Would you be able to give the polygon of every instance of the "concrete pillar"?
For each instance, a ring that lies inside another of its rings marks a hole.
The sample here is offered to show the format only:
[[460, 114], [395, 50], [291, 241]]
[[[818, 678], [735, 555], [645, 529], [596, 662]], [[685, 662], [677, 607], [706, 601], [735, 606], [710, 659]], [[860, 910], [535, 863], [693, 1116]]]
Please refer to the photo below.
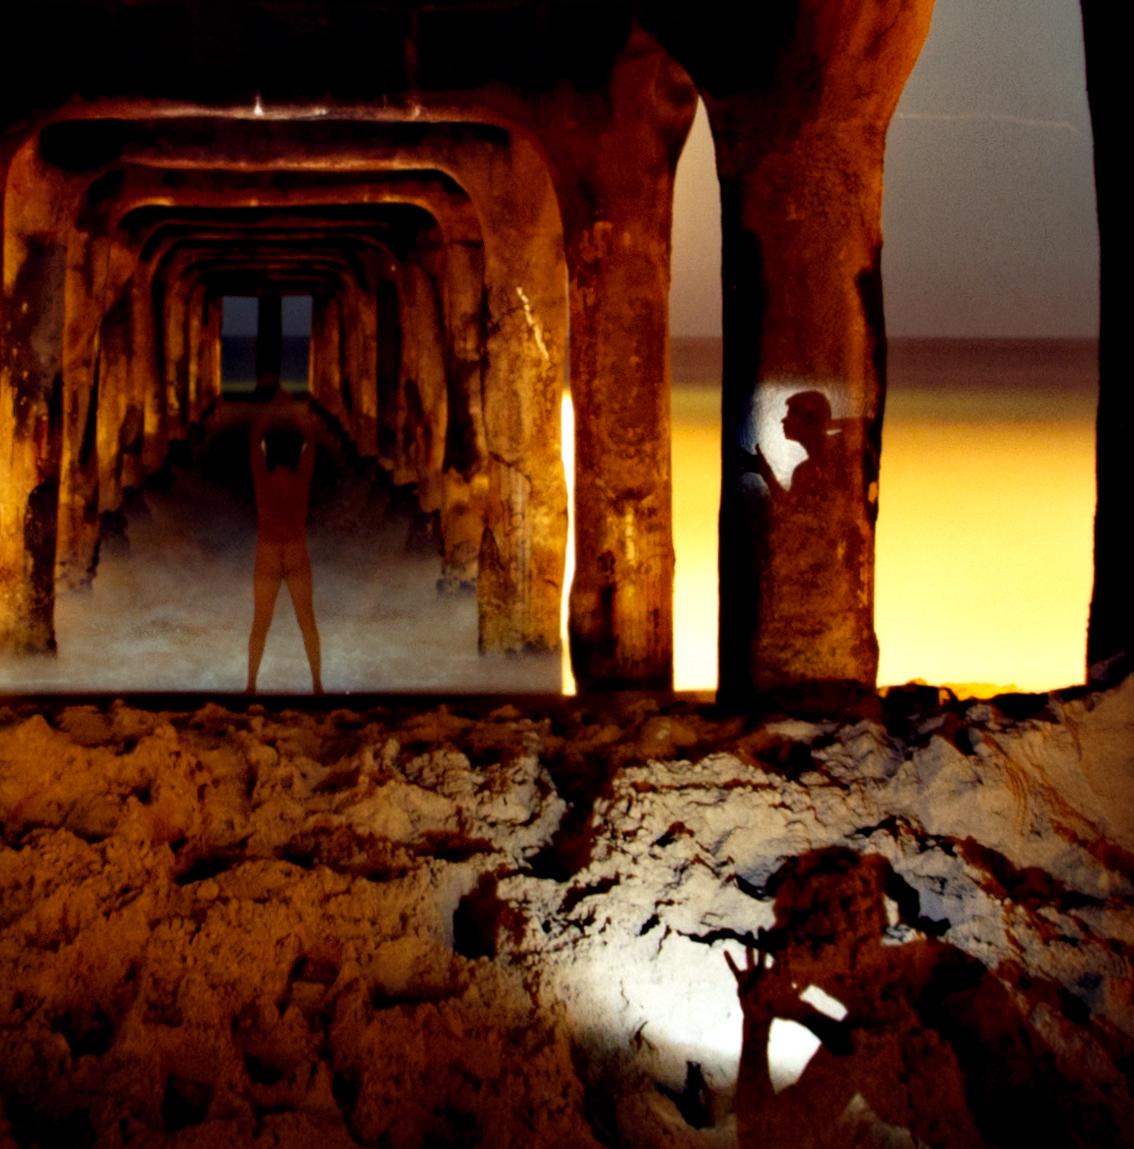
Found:
[[476, 585], [479, 544], [484, 526], [487, 481], [482, 394], [485, 359], [484, 317], [482, 307], [484, 288], [484, 246], [478, 242], [449, 243], [446, 252], [445, 300], [447, 349], [446, 364], [447, 409], [441, 495], [442, 575], [437, 588], [444, 593], [469, 590]]
[[339, 314], [341, 318], [339, 339], [340, 379], [338, 398], [344, 423], [359, 453], [365, 456], [374, 456], [377, 447], [376, 326], [373, 298], [357, 268], [343, 274], [338, 299]]
[[98, 426], [107, 400], [101, 373], [100, 347], [107, 287], [105, 271], [108, 260], [108, 244], [93, 237], [88, 231], [74, 228], [67, 239], [67, 270], [64, 283], [64, 321], [62, 355], [62, 433], [60, 452], [59, 515], [56, 544], [56, 577], [63, 586], [74, 588], [90, 584], [97, 558], [99, 482]]
[[117, 509], [121, 504], [123, 492], [127, 484], [127, 469], [131, 458], [136, 458], [140, 446], [141, 410], [132, 393], [131, 347], [132, 283], [128, 283], [107, 313], [102, 325], [99, 359], [100, 403], [97, 438], [98, 470], [98, 511], [103, 513]]
[[17, 652], [54, 651], [54, 591], [63, 406], [62, 346], [66, 251], [55, 230], [22, 232], [18, 246], [6, 237], [0, 356], [0, 644], [0, 650]]
[[377, 372], [378, 338], [375, 288], [376, 282], [373, 264], [385, 256], [370, 251], [367, 259], [368, 267], [366, 273], [354, 284], [357, 351], [356, 369], [357, 373], [356, 402], [358, 425], [357, 436], [360, 452], [372, 457], [377, 451], [378, 394]]
[[879, 267], [882, 166], [886, 126], [928, 29], [932, 0], [894, 0], [866, 6], [846, 0], [810, 0], [790, 25], [741, 90], [706, 97], [717, 152], [722, 204], [725, 356], [722, 407], [722, 489], [720, 519], [720, 696], [727, 703], [742, 703], [769, 689], [824, 682], [874, 686], [878, 647], [873, 630], [873, 564], [881, 422], [885, 381], [885, 340]]
[[201, 399], [205, 410], [209, 409], [220, 399], [222, 386], [221, 371], [221, 337], [223, 322], [223, 297], [211, 293], [206, 296], [204, 318], [201, 335], [201, 356], [200, 373]]
[[198, 280], [187, 287], [186, 298], [186, 421], [190, 430], [196, 426], [204, 408], [204, 400], [202, 392], [202, 353], [205, 315], [206, 287]]
[[161, 297], [154, 280], [153, 265], [142, 264], [136, 273], [131, 309], [132, 379], [131, 390], [142, 411], [141, 475], [154, 473], [161, 468], [167, 451], [169, 436], [168, 396], [165, 385], [165, 377]]
[[341, 403], [348, 416], [348, 427], [352, 440], [357, 442], [359, 426], [357, 418], [358, 406], [358, 379], [360, 355], [357, 322], [357, 295], [348, 279], [344, 279], [338, 294], [338, 311], [340, 328], [338, 344], [339, 348], [339, 389]]
[[[558, 95], [555, 118], [546, 134], [557, 174], [556, 186], [563, 213], [570, 286], [570, 382], [575, 411], [575, 463], [578, 479], [574, 495], [576, 570], [570, 596], [569, 635], [574, 676], [581, 689], [672, 687], [674, 553], [672, 540], [668, 304], [672, 193], [676, 162], [696, 109], [696, 91], [686, 73], [649, 37], [637, 30], [614, 66], [605, 90]], [[611, 162], [611, 156], [633, 156], [633, 163]]]
[[162, 360], [165, 400], [164, 433], [168, 441], [184, 440], [188, 430], [188, 358], [185, 286], [184, 281], [163, 276], [161, 284]]
[[396, 465], [398, 434], [397, 418], [398, 410], [398, 392], [402, 371], [401, 365], [403, 353], [402, 309], [400, 301], [400, 287], [402, 280], [402, 262], [391, 256], [389, 262], [389, 275], [378, 286], [376, 298], [377, 346], [376, 379], [376, 447], [378, 460], [387, 471], [393, 472]]
[[309, 342], [309, 377], [312, 396], [331, 413], [340, 416], [341, 404], [330, 383], [329, 358], [328, 350], [331, 308], [329, 297], [317, 295], [313, 297], [311, 330]]
[[[314, 310], [319, 319], [318, 346], [312, 348], [311, 354], [317, 357], [319, 387], [316, 397], [349, 430], [349, 414], [343, 405], [341, 383], [341, 310], [339, 297], [332, 296], [324, 299]], [[313, 339], [315, 334], [313, 322]]]
[[312, 315], [308, 341], [308, 385], [311, 396], [317, 399], [319, 385], [317, 377], [318, 365], [316, 358], [317, 328], [321, 320], [321, 301], [319, 295], [312, 295]]
[[1081, 0], [1089, 100], [1094, 142], [1094, 161], [1100, 248], [1099, 400], [1097, 418], [1097, 502], [1094, 529], [1094, 578], [1087, 643], [1087, 665], [1089, 669], [1119, 654], [1134, 655], [1134, 562], [1130, 559], [1129, 530], [1130, 507], [1134, 504], [1134, 471], [1128, 456], [1134, 430], [1134, 395], [1125, 378], [1123, 337], [1126, 265], [1119, 247], [1119, 229], [1123, 227], [1119, 167], [1125, 157], [1124, 72], [1120, 61], [1118, 11], [1099, 0]]
[[257, 313], [256, 357], [256, 383], [255, 390], [258, 395], [270, 395], [279, 389], [282, 357], [282, 301], [279, 293], [263, 293], [258, 296]]
[[444, 335], [440, 325], [440, 313], [436, 284], [419, 262], [411, 260], [404, 264], [401, 279], [400, 305], [402, 350], [395, 420], [397, 438], [394, 477], [396, 483], [415, 486], [421, 510], [429, 514], [440, 507], [440, 479], [444, 458], [445, 430], [448, 416], [444, 361]]
[[140, 408], [130, 406], [132, 342], [133, 273], [137, 266], [137, 251], [79, 225], [69, 230], [63, 353], [63, 427], [56, 574], [59, 584], [72, 588], [88, 585], [96, 573], [101, 515], [120, 506], [123, 484], [123, 468], [131, 453], [123, 438], [137, 438], [140, 431]]
[[567, 324], [566, 276], [559, 211], [546, 169], [531, 145], [514, 137], [510, 149], [491, 152], [486, 162], [462, 170], [466, 185], [482, 216], [485, 237], [487, 364], [484, 380], [484, 410], [487, 475], [485, 528], [480, 547], [478, 575], [479, 643], [482, 651], [558, 650], [566, 529], [565, 487], [560, 450], [560, 420]]

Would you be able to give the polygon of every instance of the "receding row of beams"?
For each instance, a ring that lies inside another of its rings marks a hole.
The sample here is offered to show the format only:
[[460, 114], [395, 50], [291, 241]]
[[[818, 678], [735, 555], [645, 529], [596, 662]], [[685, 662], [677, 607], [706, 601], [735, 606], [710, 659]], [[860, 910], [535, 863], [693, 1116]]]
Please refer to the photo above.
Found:
[[[874, 682], [878, 655], [873, 629], [873, 545], [885, 372], [885, 340], [879, 265], [882, 162], [886, 127], [927, 30], [932, 0], [815, 0], [789, 21], [771, 18], [791, 5], [768, 5], [765, 50], [740, 55], [725, 17], [711, 24], [675, 9], [646, 5], [647, 23], [670, 51], [636, 25], [604, 75], [529, 92], [499, 84], [460, 93], [269, 114], [116, 98], [61, 109], [0, 138], [3, 203], [0, 562], [0, 645], [26, 650], [50, 646], [55, 562], [86, 554], [60, 524], [121, 497], [216, 397], [219, 297], [236, 285], [270, 293], [301, 288], [314, 296], [312, 389], [365, 453], [374, 453], [441, 515], [447, 566], [459, 582], [475, 571], [483, 648], [504, 651], [557, 646], [566, 514], [559, 446], [559, 393], [567, 376], [576, 408], [576, 573], [569, 600], [574, 672], [583, 687], [665, 686], [671, 681], [673, 556], [670, 519], [667, 298], [673, 176], [699, 91], [709, 110], [721, 185], [725, 348], [720, 526], [721, 694], [729, 702], [802, 681]], [[792, 496], [756, 458], [776, 446], [784, 396], [806, 392], [825, 405], [826, 434]], [[98, 481], [90, 487], [87, 424], [97, 365], [99, 403], [118, 405], [98, 433]], [[398, 458], [398, 443], [414, 445], [415, 458]]]
[[[489, 541], [493, 570], [477, 579], [482, 600], [482, 636], [487, 648], [512, 649], [553, 645], [558, 632], [558, 600], [551, 609], [550, 580], [538, 578], [541, 566], [551, 568], [562, 556], [562, 540], [552, 532], [531, 536], [532, 511], [540, 512], [539, 500], [552, 505], [544, 509], [543, 520], [564, 516], [562, 472], [558, 466], [558, 446], [555, 422], [538, 416], [553, 411], [558, 416], [558, 401], [553, 405], [545, 401], [549, 371], [554, 369], [545, 345], [533, 337], [533, 322], [516, 305], [492, 334], [497, 371], [480, 380], [477, 391], [500, 392], [492, 401], [493, 410], [512, 413], [534, 408], [536, 417], [518, 428], [523, 438], [509, 440], [504, 436], [513, 431], [510, 419], [497, 420], [504, 433], [494, 442], [485, 441], [476, 461], [484, 475], [454, 473], [449, 483], [453, 518], [469, 518], [467, 489], [463, 498], [454, 488], [484, 488], [486, 524], [482, 535]], [[472, 325], [478, 333], [483, 325], [481, 313], [486, 289], [483, 270], [484, 246], [479, 239], [479, 223], [463, 205], [452, 206], [453, 190], [442, 185], [438, 196], [431, 187], [415, 191], [404, 175], [385, 188], [379, 180], [357, 181], [352, 195], [338, 185], [326, 209], [339, 209], [346, 198], [362, 204], [387, 200], [398, 205], [415, 196], [427, 202], [440, 199], [440, 213], [451, 226], [447, 244], [433, 243], [434, 250], [444, 249], [445, 262], [461, 273], [447, 286], [446, 301], [450, 308], [450, 330], [454, 333], [450, 357], [456, 376], [480, 374], [488, 358], [476, 335], [470, 337], [467, 329]], [[526, 284], [537, 315], [555, 310], [548, 302], [562, 304], [563, 276], [561, 259], [552, 262], [550, 276], [533, 260], [531, 249], [510, 232], [524, 227], [529, 213], [524, 204], [507, 202], [508, 197], [497, 195], [491, 201], [497, 210], [509, 213], [494, 230], [490, 259], [495, 259], [498, 281]], [[168, 298], [161, 350], [166, 372], [172, 380], [184, 375], [179, 366], [188, 346], [200, 336], [191, 326], [199, 307], [185, 305], [192, 297], [178, 290], [169, 291], [169, 282], [183, 282], [175, 261], [162, 280]], [[137, 173], [138, 179], [122, 178], [113, 207], [121, 214], [139, 209], [144, 203], [167, 204], [181, 200], [199, 206], [181, 177], [172, 180], [154, 171]], [[243, 202], [258, 208], [273, 190], [281, 205], [294, 206], [297, 199], [317, 204], [328, 197], [314, 187], [296, 197], [292, 189], [274, 178], [267, 188], [257, 185], [243, 191]], [[429, 292], [417, 288], [417, 268], [429, 260], [410, 261], [397, 295], [407, 300], [417, 297], [425, 302], [413, 308], [414, 319], [408, 330], [426, 332], [426, 322], [438, 309], [427, 305]], [[343, 345], [357, 337], [367, 308], [353, 304], [350, 292], [330, 305], [341, 312], [353, 306], [355, 314], [328, 328], [329, 334], [338, 331], [336, 342]], [[374, 389], [359, 382], [359, 404], [346, 403], [355, 422], [368, 419], [372, 427], [375, 421], [373, 406]], [[211, 196], [231, 208], [238, 199], [231, 194], [216, 198], [216, 187], [205, 177], [199, 177], [206, 204]], [[191, 422], [198, 413], [195, 394], [183, 409], [174, 401], [166, 404]], [[93, 274], [79, 277], [93, 295], [118, 286], [104, 282], [95, 287]], [[111, 201], [104, 200], [97, 212], [84, 203], [84, 219], [107, 217]], [[413, 338], [403, 332], [400, 337], [404, 357], [415, 349]], [[496, 170], [516, 163], [512, 150], [492, 165]], [[521, 463], [533, 473], [509, 481], [506, 471], [518, 469]], [[102, 267], [105, 261], [97, 251], [85, 259], [86, 266]], [[514, 178], [510, 182], [525, 196], [531, 181]], [[423, 345], [436, 349], [443, 343], [434, 330]], [[141, 283], [139, 293], [144, 302], [157, 282]], [[75, 306], [75, 315], [97, 314], [97, 308]], [[425, 379], [415, 381], [415, 393], [419, 406]], [[168, 439], [170, 427], [158, 427], [155, 440], [160, 446], [163, 432]], [[485, 424], [485, 419], [466, 415], [461, 423]], [[448, 438], [445, 427], [433, 439], [444, 446]], [[525, 343], [534, 345], [539, 358], [525, 353]], [[418, 490], [423, 497], [436, 499], [436, 491]], [[356, 434], [356, 438], [375, 439], [374, 431]], [[123, 201], [123, 184], [136, 194]], [[467, 536], [455, 551], [468, 552]], [[316, 316], [316, 345], [323, 327]], [[475, 357], [470, 364], [460, 362], [471, 351]], [[518, 326], [527, 339], [512, 338]], [[179, 310], [185, 311], [189, 326], [180, 321]], [[263, 258], [269, 263], [279, 254], [269, 252]], [[91, 347], [91, 340], [78, 339], [79, 346]], [[485, 598], [493, 588], [495, 574], [496, 598]], [[317, 345], [316, 362], [326, 362]], [[96, 187], [100, 196], [106, 186], [104, 181]], [[561, 335], [551, 346], [563, 347]], [[190, 359], [189, 379], [196, 375]], [[467, 553], [460, 561], [468, 568]], [[176, 195], [170, 196], [171, 185], [176, 187]], [[114, 236], [102, 242], [114, 244]], [[452, 532], [459, 541], [461, 532]]]

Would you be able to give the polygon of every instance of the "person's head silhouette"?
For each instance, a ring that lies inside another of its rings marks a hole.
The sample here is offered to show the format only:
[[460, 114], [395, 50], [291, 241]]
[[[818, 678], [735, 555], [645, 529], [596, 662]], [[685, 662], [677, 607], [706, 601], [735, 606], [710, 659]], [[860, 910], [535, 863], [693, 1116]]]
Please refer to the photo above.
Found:
[[305, 445], [304, 437], [301, 430], [293, 424], [277, 424], [267, 427], [262, 439], [262, 445], [268, 470], [273, 471], [278, 465], [294, 472], [297, 468]]
[[816, 389], [795, 393], [787, 400], [786, 411], [782, 424], [785, 438], [799, 442], [812, 457], [821, 448], [831, 421], [831, 407], [826, 395]]
[[800, 959], [807, 955], [837, 968], [851, 964], [860, 949], [880, 944], [889, 923], [885, 900], [890, 882], [896, 880], [888, 861], [879, 855], [862, 855], [848, 848], [832, 847], [789, 859], [769, 881], [767, 891], [775, 897], [776, 924], [773, 933], [779, 936], [780, 944], [794, 947]]

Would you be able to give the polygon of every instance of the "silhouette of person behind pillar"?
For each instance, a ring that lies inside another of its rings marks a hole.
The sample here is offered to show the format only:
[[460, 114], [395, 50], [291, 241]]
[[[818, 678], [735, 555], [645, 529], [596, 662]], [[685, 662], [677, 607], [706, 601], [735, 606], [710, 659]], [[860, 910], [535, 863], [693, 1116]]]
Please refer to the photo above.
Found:
[[[847, 848], [827, 848], [790, 859], [768, 880], [767, 891], [775, 895], [776, 926], [759, 934], [759, 961], [749, 949], [745, 969], [727, 959], [737, 981], [745, 1023], [736, 1101], [740, 1149], [804, 1149], [877, 1143], [869, 1133], [870, 1115], [934, 1147], [1116, 1145], [1122, 1142], [1105, 1110], [1086, 1113], [1049, 1044], [1026, 1022], [1009, 990], [981, 962], [948, 944], [925, 936], [894, 945], [885, 899], [887, 894], [916, 921], [917, 896], [879, 855], [862, 856]], [[810, 1029], [821, 1044], [798, 1081], [777, 1092], [769, 1063], [769, 1037], [776, 1018]], [[818, 1010], [800, 996], [814, 985], [847, 1010], [840, 1021]], [[1032, 982], [1032, 991], [1046, 997], [1054, 989]]]
[[741, 448], [740, 473], [758, 475], [775, 503], [788, 502], [799, 504], [808, 504], [830, 497], [830, 472], [833, 455], [830, 432], [832, 428], [831, 407], [826, 395], [817, 390], [806, 390], [791, 395], [786, 402], [786, 413], [782, 421], [784, 439], [799, 443], [807, 453], [805, 458], [795, 466], [787, 488], [782, 484], [759, 446], [753, 453]]
[[306, 525], [315, 448], [309, 422], [293, 412], [293, 401], [281, 390], [270, 403], [270, 408], [256, 420], [251, 433], [250, 454], [258, 520], [254, 575], [254, 615], [249, 640], [247, 692], [254, 693], [263, 652], [281, 582], [286, 582], [301, 632], [312, 677], [314, 694], [322, 694], [320, 641], [313, 608], [312, 575], [306, 537]]

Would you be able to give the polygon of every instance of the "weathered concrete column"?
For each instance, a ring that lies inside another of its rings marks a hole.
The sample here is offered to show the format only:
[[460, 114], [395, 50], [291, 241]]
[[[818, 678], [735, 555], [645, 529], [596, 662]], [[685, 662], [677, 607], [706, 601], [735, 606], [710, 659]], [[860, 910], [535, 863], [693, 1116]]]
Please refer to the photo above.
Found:
[[188, 358], [185, 283], [165, 275], [162, 279], [162, 368], [165, 396], [164, 434], [169, 442], [185, 439], [188, 428], [187, 392], [188, 388]]
[[282, 358], [282, 301], [279, 293], [261, 293], [258, 298], [257, 310], [256, 361], [256, 394], [261, 395], [273, 393], [279, 388]]
[[[367, 273], [359, 277], [353, 285], [356, 349], [356, 381], [357, 439], [360, 452], [367, 456], [373, 456], [377, 449], [378, 394], [377, 371], [377, 307], [374, 288], [375, 280], [372, 266]], [[371, 265], [380, 257], [371, 251], [366, 262]]]
[[1096, 457], [1097, 502], [1094, 529], [1094, 579], [1087, 644], [1087, 669], [1120, 654], [1134, 655], [1134, 565], [1130, 557], [1130, 509], [1134, 504], [1134, 472], [1129, 455], [1134, 428], [1134, 396], [1124, 371], [1125, 265], [1117, 236], [1124, 223], [1118, 217], [1123, 208], [1118, 202], [1119, 166], [1125, 159], [1124, 73], [1119, 58], [1119, 10], [1098, 0], [1081, 0], [1089, 100], [1094, 142], [1094, 161], [1100, 248], [1099, 394]]
[[348, 417], [348, 430], [352, 439], [357, 443], [358, 433], [357, 410], [358, 387], [357, 383], [360, 355], [357, 322], [357, 294], [348, 280], [344, 280], [338, 294], [339, 338], [339, 389], [342, 405]]
[[816, 681], [874, 685], [878, 648], [873, 628], [874, 534], [885, 366], [885, 342], [879, 264], [883, 149], [887, 124], [928, 29], [932, 0], [891, 0], [866, 6], [847, 0], [809, 0], [790, 21], [771, 26], [761, 69], [744, 76], [744, 90], [722, 88], [706, 97], [717, 153], [722, 203], [725, 358], [722, 409], [722, 489], [720, 519], [720, 696], [729, 703], [742, 703], [760, 691]]
[[187, 288], [186, 334], [186, 403], [185, 420], [190, 430], [195, 426], [203, 410], [204, 404], [202, 393], [202, 348], [205, 319], [206, 289], [202, 282], [194, 282]]
[[399, 484], [415, 484], [420, 509], [428, 514], [440, 507], [440, 477], [444, 458], [445, 428], [447, 420], [447, 397], [444, 372], [444, 335], [439, 324], [440, 313], [435, 283], [422, 265], [415, 259], [403, 264], [399, 297], [402, 352], [395, 417], [396, 439], [394, 481]]
[[515, 137], [508, 152], [494, 152], [485, 166], [470, 165], [462, 174], [484, 221], [488, 315], [487, 366], [484, 383], [484, 412], [487, 459], [486, 523], [480, 549], [478, 574], [479, 644], [482, 651], [558, 650], [566, 529], [566, 498], [560, 447], [560, 419], [567, 324], [566, 281], [561, 219], [548, 175], [533, 148]]
[[99, 353], [100, 405], [97, 430], [98, 480], [98, 509], [101, 514], [120, 507], [131, 458], [136, 460], [141, 444], [141, 408], [132, 393], [131, 336], [133, 284], [129, 282], [109, 309], [103, 322]]
[[378, 460], [386, 470], [392, 472], [395, 468], [398, 437], [397, 421], [398, 407], [398, 392], [402, 370], [401, 366], [403, 351], [402, 309], [400, 301], [402, 277], [402, 263], [390, 255], [388, 267], [388, 276], [379, 283], [376, 295], [377, 346], [376, 379], [376, 447]]
[[56, 576], [61, 585], [72, 588], [90, 584], [97, 558], [99, 481], [98, 428], [107, 401], [102, 379], [100, 347], [104, 316], [108, 244], [82, 228], [71, 228], [67, 240], [68, 257], [64, 288], [64, 321], [62, 356], [62, 437], [60, 447], [59, 509], [56, 545]]
[[61, 178], [40, 168], [33, 155], [16, 158], [5, 189], [3, 260], [3, 298], [0, 302], [0, 650], [23, 652], [55, 650], [54, 591], [62, 421], [62, 357], [66, 247], [61, 241], [58, 212], [66, 197]]
[[337, 309], [339, 320], [339, 360], [338, 415], [360, 455], [373, 456], [377, 449], [378, 402], [376, 376], [376, 320], [372, 293], [368, 291], [360, 267], [342, 272]]
[[318, 398], [319, 389], [318, 366], [315, 353], [317, 340], [317, 332], [321, 319], [321, 301], [319, 295], [313, 295], [312, 300], [312, 315], [308, 341], [308, 384], [310, 393], [313, 398]]
[[323, 364], [323, 377], [327, 395], [332, 396], [335, 407], [341, 414], [342, 422], [349, 432], [350, 426], [350, 411], [346, 403], [346, 398], [342, 381], [342, 291], [327, 302], [324, 312], [326, 327], [323, 349], [325, 360]]
[[332, 297], [324, 296], [313, 296], [311, 332], [309, 342], [309, 374], [312, 396], [341, 422], [345, 414], [337, 387], [337, 368], [338, 358], [336, 304]]
[[441, 495], [442, 575], [437, 587], [443, 592], [463, 591], [475, 587], [479, 547], [484, 525], [487, 482], [482, 394], [485, 354], [482, 303], [484, 287], [483, 245], [469, 237], [447, 244], [445, 288], [447, 352], [446, 360], [447, 412]]
[[141, 405], [142, 433], [139, 476], [156, 472], [163, 465], [168, 445], [168, 399], [164, 377], [164, 352], [162, 346], [162, 318], [155, 292], [154, 265], [143, 263], [135, 273], [131, 312], [131, 391]]
[[221, 368], [221, 338], [223, 323], [223, 297], [209, 293], [206, 298], [200, 345], [200, 398], [204, 411], [220, 398], [222, 389]]
[[[668, 306], [673, 181], [677, 159], [696, 110], [696, 91], [687, 74], [646, 34], [637, 29], [617, 60], [604, 90], [559, 95], [545, 136], [556, 168], [556, 187], [563, 214], [570, 287], [570, 382], [575, 411], [575, 573], [570, 595], [569, 635], [574, 676], [582, 689], [667, 688], [672, 687], [674, 555], [672, 537]], [[613, 162], [614, 156], [633, 156], [633, 163]]]
[[130, 350], [130, 281], [137, 257], [136, 251], [77, 225], [69, 231], [67, 279], [65, 285], [65, 320], [63, 353], [64, 403], [56, 577], [60, 584], [71, 588], [88, 585], [95, 574], [100, 533], [100, 513], [120, 506], [123, 453], [120, 434], [126, 416]]

